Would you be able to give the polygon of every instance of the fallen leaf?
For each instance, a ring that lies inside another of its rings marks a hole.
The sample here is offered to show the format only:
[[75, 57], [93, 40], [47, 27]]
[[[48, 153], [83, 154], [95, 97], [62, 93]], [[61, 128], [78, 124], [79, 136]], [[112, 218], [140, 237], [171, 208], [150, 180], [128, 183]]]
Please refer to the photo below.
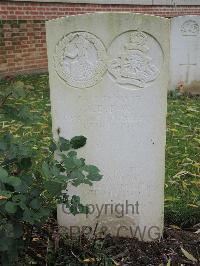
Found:
[[32, 241], [38, 241], [40, 239], [38, 238], [33, 238]]
[[187, 206], [195, 208], [198, 208], [200, 206], [192, 204], [187, 204]]
[[118, 266], [122, 266], [122, 263], [120, 261], [119, 263], [116, 261], [112, 259], [112, 260], [114, 264], [114, 265]]
[[199, 234], [200, 233], [200, 229], [199, 228], [198, 230], [194, 232], [197, 234]]
[[182, 247], [181, 246], [181, 250], [185, 257], [191, 261], [196, 262], [197, 262], [197, 259], [192, 256], [194, 255], [191, 254]]
[[8, 198], [7, 197], [0, 195], [0, 200], [4, 200]]
[[171, 259], [169, 259], [166, 266], [170, 266], [171, 264]]
[[175, 225], [170, 225], [170, 227], [176, 229], [181, 230], [181, 228], [179, 226]]
[[96, 260], [93, 258], [86, 258], [88, 259], [84, 259], [83, 262], [84, 263], [94, 263]]

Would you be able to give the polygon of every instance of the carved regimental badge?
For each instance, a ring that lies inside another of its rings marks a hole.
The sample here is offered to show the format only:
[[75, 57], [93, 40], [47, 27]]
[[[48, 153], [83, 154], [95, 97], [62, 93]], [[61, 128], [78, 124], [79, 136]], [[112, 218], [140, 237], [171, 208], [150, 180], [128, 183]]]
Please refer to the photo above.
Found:
[[158, 42], [151, 36], [143, 32], [134, 31], [130, 31], [122, 34], [115, 39], [112, 43], [109, 49], [109, 64], [108, 69], [109, 71], [119, 84], [130, 85], [128, 86], [144, 87], [150, 82], [154, 80], [158, 77], [162, 66], [163, 60], [163, 55], [162, 50]]
[[183, 36], [195, 36], [199, 34], [199, 26], [196, 21], [192, 20], [189, 20], [185, 21], [181, 27], [181, 32]]
[[86, 32], [73, 32], [64, 37], [57, 45], [55, 54], [54, 58], [55, 62], [55, 67], [57, 74], [71, 86], [79, 88], [85, 88], [90, 87], [94, 85], [101, 80], [102, 77], [106, 70], [106, 50], [101, 40], [94, 35], [90, 33]]

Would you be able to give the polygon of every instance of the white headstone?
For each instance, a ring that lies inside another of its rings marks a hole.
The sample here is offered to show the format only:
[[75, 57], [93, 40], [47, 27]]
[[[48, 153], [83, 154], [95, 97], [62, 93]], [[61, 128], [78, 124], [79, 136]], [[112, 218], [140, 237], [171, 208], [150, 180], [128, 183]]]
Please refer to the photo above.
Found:
[[170, 65], [171, 63], [170, 70], [171, 82], [170, 89], [175, 89], [179, 85], [189, 84], [195, 81], [200, 81], [200, 16], [179, 16], [181, 17], [176, 17], [171, 20], [171, 51], [170, 49], [171, 56]]
[[[66, 214], [61, 204], [58, 208], [58, 222], [69, 229], [73, 226], [80, 226], [80, 231], [85, 225], [94, 228], [98, 221], [97, 233], [106, 228], [106, 232], [115, 235], [131, 237], [135, 235], [144, 240], [152, 240], [162, 233], [163, 226], [165, 155], [166, 110], [168, 79], [169, 39], [169, 20], [159, 17], [129, 13], [95, 13], [61, 18], [47, 22], [47, 38], [53, 129], [53, 135], [57, 138], [57, 129], [59, 128], [62, 136], [68, 139], [78, 135], [84, 135], [88, 140], [86, 146], [80, 149], [79, 154], [85, 158], [88, 163], [98, 166], [102, 173], [104, 178], [93, 186], [81, 185], [76, 191], [73, 187], [70, 193], [80, 195], [83, 203], [90, 204], [90, 215], [79, 214], [75, 216]], [[140, 230], [144, 236], [140, 236], [136, 230]]]

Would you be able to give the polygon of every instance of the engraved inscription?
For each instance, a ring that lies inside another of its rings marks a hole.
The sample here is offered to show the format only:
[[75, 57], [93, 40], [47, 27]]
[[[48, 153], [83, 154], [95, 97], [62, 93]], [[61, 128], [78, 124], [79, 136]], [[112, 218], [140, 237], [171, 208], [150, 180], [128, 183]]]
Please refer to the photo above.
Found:
[[[113, 98], [112, 96], [102, 96], [101, 100], [97, 97], [91, 97], [89, 103], [87, 97], [82, 97], [77, 100], [76, 105], [82, 107], [75, 113], [68, 113], [64, 116], [68, 124], [75, 124], [79, 125], [82, 130], [86, 130], [86, 132], [91, 128], [101, 128], [108, 131], [111, 126], [113, 128], [118, 127], [123, 127], [122, 130], [129, 131], [132, 136], [136, 128], [141, 128], [144, 118], [148, 116], [151, 120], [149, 112], [141, 114], [138, 110], [143, 106], [141, 98], [136, 96], [133, 100], [133, 97], [120, 95]], [[130, 118], [134, 117], [134, 119]]]
[[163, 60], [163, 55], [161, 47], [155, 39], [149, 35], [143, 32], [134, 31], [130, 31], [122, 34], [115, 39], [111, 45], [109, 51], [109, 64], [108, 69], [109, 71], [119, 84], [128, 85], [139, 87], [143, 88], [150, 82], [154, 80], [158, 77], [162, 66]]
[[106, 70], [106, 50], [102, 42], [94, 35], [90, 33], [86, 32], [73, 32], [64, 37], [57, 45], [55, 54], [54, 58], [55, 62], [55, 68], [58, 75], [63, 79], [71, 86], [79, 88], [85, 88], [90, 87], [94, 85], [101, 80], [102, 77]]
[[195, 36], [199, 34], [199, 26], [196, 21], [192, 20], [189, 20], [185, 21], [181, 27], [181, 32], [183, 36]]

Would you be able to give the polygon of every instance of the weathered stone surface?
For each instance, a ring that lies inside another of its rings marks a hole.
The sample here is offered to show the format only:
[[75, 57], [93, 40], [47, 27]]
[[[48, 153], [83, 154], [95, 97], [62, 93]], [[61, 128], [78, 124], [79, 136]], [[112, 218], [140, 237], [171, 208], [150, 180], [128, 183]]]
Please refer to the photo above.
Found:
[[[60, 128], [61, 135], [67, 139], [77, 135], [85, 135], [88, 139], [87, 145], [81, 149], [79, 154], [85, 157], [88, 162], [98, 166], [104, 176], [103, 180], [90, 187], [83, 185], [77, 189], [70, 187], [70, 193], [80, 195], [83, 202], [90, 205], [90, 209], [93, 213], [89, 215], [67, 215], [63, 210], [62, 206], [58, 206], [58, 221], [60, 225], [71, 226], [89, 226], [94, 227], [98, 221], [97, 234], [102, 230], [102, 226], [106, 227], [106, 233], [131, 237], [135, 234], [144, 240], [151, 240], [158, 237], [158, 233], [162, 232], [163, 225], [164, 189], [166, 101], [168, 81], [169, 37], [169, 20], [158, 17], [128, 13], [97, 13], [67, 17], [47, 22], [47, 39], [53, 126], [53, 132], [55, 139], [57, 135], [57, 129]], [[142, 238], [136, 231], [138, 225], [144, 235]]]
[[200, 21], [200, 16], [182, 16], [180, 17], [176, 17], [171, 20], [171, 57], [170, 64], [171, 64], [170, 68], [171, 84], [170, 88], [174, 90], [177, 86], [179, 87], [183, 85], [188, 85], [195, 81], [200, 81]]

